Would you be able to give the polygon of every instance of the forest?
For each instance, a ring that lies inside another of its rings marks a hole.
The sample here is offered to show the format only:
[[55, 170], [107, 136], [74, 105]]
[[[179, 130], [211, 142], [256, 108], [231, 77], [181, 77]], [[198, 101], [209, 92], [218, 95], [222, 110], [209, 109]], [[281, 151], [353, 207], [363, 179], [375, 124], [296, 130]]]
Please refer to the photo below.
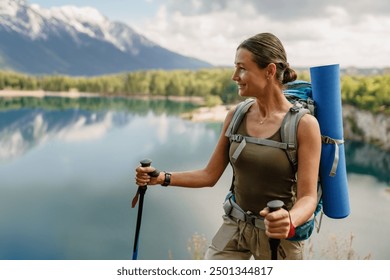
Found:
[[[140, 71], [90, 77], [78, 77], [59, 75], [45, 75], [37, 76], [9, 71], [0, 71], [0, 89], [25, 90], [33, 91], [40, 90], [54, 92], [64, 92], [73, 91], [91, 93], [96, 93], [109, 96], [125, 96], [129, 97], [142, 96], [184, 96], [188, 97], [197, 96], [204, 98], [206, 106], [211, 106], [223, 104], [231, 104], [237, 102], [240, 98], [237, 94], [237, 87], [231, 79], [232, 69], [222, 68], [211, 68], [194, 71], [184, 70], [164, 71], [166, 70]], [[359, 75], [341, 75], [341, 91], [343, 104], [350, 104], [362, 109], [376, 113], [382, 112], [390, 115], [390, 74], [365, 76]], [[310, 76], [308, 72], [298, 72], [298, 79], [310, 81]]]

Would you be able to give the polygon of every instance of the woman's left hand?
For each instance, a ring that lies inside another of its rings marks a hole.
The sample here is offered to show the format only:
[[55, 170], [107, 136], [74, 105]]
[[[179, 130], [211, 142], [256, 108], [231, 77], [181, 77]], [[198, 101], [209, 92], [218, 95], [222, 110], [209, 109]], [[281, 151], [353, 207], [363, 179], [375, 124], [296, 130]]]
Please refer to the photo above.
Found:
[[282, 208], [276, 211], [270, 212], [268, 207], [267, 207], [262, 210], [261, 210], [259, 214], [263, 217], [264, 217], [265, 231], [266, 235], [271, 238], [279, 239], [283, 239], [287, 238], [290, 230], [290, 220], [288, 211]]

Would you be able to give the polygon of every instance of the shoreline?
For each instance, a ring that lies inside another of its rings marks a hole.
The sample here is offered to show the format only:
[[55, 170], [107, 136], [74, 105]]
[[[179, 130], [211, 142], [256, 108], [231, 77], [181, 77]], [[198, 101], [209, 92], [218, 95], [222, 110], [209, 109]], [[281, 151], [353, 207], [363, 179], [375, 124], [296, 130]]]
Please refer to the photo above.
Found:
[[225, 118], [231, 107], [232, 106], [224, 105], [216, 105], [218, 106], [208, 107], [201, 107], [189, 113], [183, 114], [182, 117], [191, 121], [196, 122], [224, 122]]
[[132, 98], [144, 100], [151, 99], [162, 100], [166, 99], [178, 102], [191, 102], [202, 107], [191, 112], [182, 115], [183, 118], [196, 122], [223, 122], [231, 106], [221, 105], [210, 107], [204, 107], [204, 98], [200, 97], [176, 96], [155, 96], [135, 95], [129, 96], [117, 94], [115, 95], [109, 95], [93, 93], [88, 93], [75, 91], [61, 92], [56, 92], [40, 90], [20, 90], [4, 89], [0, 91], [0, 97], [8, 98], [21, 97], [33, 97], [37, 98], [52, 97], [65, 97], [69, 98], [92, 97], [113, 97]]
[[0, 90], [0, 97], [11, 97], [9, 98], [18, 97], [32, 97], [41, 98], [49, 96], [54, 97], [67, 97], [71, 98], [88, 97], [97, 97], [101, 95], [94, 93], [84, 93], [75, 91], [63, 92], [57, 92], [38, 90], [30, 91], [32, 90], [18, 90], [2, 89], [4, 90]]
[[6, 89], [2, 89], [0, 92], [0, 97], [34, 97], [41, 98], [49, 96], [52, 97], [66, 97], [70, 98], [89, 97], [118, 97], [125, 98], [150, 99], [161, 99], [159, 100], [167, 99], [173, 101], [185, 101], [192, 102], [198, 105], [204, 105], [204, 98], [197, 96], [190, 97], [186, 96], [167, 96], [159, 95], [153, 96], [141, 94], [130, 95], [120, 94], [108, 94], [87, 92], [71, 91], [63, 91], [59, 92], [55, 91], [33, 90], [20, 90]]

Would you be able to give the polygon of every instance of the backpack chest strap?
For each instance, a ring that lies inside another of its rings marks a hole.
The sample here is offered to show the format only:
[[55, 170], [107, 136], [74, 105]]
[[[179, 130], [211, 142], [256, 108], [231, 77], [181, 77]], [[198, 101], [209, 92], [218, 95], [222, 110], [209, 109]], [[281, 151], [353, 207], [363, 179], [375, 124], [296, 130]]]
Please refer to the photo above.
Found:
[[245, 136], [238, 134], [234, 134], [230, 136], [230, 141], [236, 142], [240, 144], [235, 151], [232, 156], [232, 161], [235, 162], [246, 145], [246, 143], [250, 143], [254, 144], [267, 146], [281, 149], [286, 150], [288, 149], [292, 146], [290, 145], [294, 146], [294, 144], [290, 144], [267, 139], [263, 138], [249, 137], [251, 136]]

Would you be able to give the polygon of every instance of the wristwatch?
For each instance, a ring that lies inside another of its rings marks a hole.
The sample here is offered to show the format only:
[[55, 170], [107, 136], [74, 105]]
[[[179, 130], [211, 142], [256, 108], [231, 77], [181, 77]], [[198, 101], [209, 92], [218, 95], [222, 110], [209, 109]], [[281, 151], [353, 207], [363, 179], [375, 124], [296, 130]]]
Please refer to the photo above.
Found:
[[171, 176], [172, 174], [168, 172], [166, 172], [164, 171], [165, 174], [164, 181], [161, 185], [165, 187], [169, 186], [171, 181]]

